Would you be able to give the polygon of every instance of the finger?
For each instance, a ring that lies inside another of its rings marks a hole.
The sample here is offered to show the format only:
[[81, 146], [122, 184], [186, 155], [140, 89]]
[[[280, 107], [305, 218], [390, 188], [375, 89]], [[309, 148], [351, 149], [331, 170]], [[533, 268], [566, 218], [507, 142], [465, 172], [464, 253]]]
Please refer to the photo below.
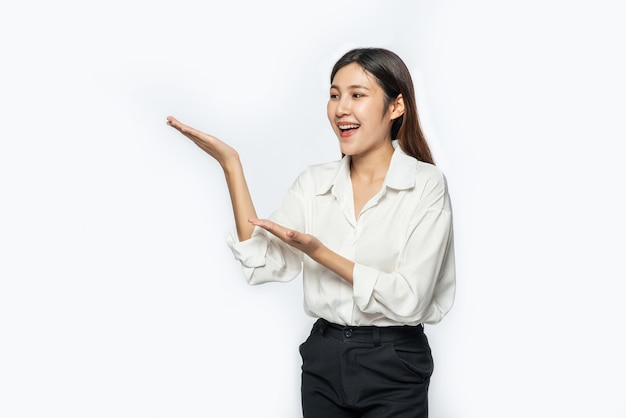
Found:
[[273, 228], [274, 230], [276, 225], [274, 222], [264, 219], [251, 218], [249, 221], [252, 225], [258, 226], [263, 228], [271, 232], [272, 232]]
[[175, 128], [185, 135], [187, 136], [191, 135], [194, 136], [198, 136], [202, 134], [201, 132], [187, 125], [182, 123], [175, 118], [171, 116], [167, 116], [167, 124]]
[[290, 230], [270, 220], [252, 218], [248, 221], [253, 225], [261, 227], [265, 229], [269, 232], [277, 236], [282, 238], [287, 237], [287, 235]]
[[185, 125], [174, 118], [169, 116], [166, 123], [180, 132], [184, 134], [187, 129], [186, 125]]
[[200, 143], [205, 142], [209, 136], [191, 127], [180, 122], [173, 117], [169, 116], [167, 119], [167, 124], [175, 128], [182, 134], [200, 146]]
[[167, 122], [166, 123], [170, 126], [177, 128], [177, 127], [181, 125], [181, 123], [175, 118], [171, 116], [169, 116], [166, 118]]

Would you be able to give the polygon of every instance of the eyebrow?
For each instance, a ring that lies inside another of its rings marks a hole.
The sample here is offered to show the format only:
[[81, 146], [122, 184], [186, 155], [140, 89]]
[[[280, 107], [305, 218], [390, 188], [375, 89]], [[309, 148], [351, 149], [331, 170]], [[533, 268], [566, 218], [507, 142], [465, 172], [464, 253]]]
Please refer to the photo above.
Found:
[[[361, 85], [351, 85], [346, 89], [361, 89], [370, 90], [367, 86]], [[337, 85], [332, 84], [330, 87], [331, 89], [335, 88], [333, 89], [341, 90]]]

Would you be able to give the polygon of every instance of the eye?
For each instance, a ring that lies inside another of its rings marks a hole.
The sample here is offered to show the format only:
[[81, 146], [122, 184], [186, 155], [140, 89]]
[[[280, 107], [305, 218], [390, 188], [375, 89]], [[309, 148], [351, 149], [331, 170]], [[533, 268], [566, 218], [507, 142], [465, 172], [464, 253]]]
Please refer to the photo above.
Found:
[[353, 96], [353, 98], [357, 98], [356, 99], [364, 97], [364, 94], [362, 93], [354, 93]]
[[331, 93], [330, 95], [330, 99], [338, 99], [339, 97], [340, 96], [336, 93]]

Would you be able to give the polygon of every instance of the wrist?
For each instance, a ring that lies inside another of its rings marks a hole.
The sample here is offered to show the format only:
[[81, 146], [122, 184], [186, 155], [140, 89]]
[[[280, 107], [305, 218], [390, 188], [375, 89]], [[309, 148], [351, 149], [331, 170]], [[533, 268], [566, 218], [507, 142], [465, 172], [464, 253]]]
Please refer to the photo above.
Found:
[[234, 152], [234, 153], [224, 158], [219, 160], [219, 163], [223, 170], [226, 175], [239, 173], [243, 171], [242, 165], [239, 157], [238, 153]]
[[326, 260], [327, 260], [329, 252], [327, 248], [323, 244], [319, 243], [314, 247], [308, 251], [307, 250], [307, 255], [312, 259], [317, 262], [323, 265], [324, 265]]

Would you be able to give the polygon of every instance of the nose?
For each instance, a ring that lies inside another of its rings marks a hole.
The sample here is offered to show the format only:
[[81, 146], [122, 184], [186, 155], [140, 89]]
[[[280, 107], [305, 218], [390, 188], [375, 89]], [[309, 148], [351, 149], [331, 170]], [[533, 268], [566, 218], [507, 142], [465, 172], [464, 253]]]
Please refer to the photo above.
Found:
[[338, 117], [346, 115], [350, 113], [350, 105], [349, 98], [348, 98], [344, 95], [337, 100], [336, 104], [335, 113]]

